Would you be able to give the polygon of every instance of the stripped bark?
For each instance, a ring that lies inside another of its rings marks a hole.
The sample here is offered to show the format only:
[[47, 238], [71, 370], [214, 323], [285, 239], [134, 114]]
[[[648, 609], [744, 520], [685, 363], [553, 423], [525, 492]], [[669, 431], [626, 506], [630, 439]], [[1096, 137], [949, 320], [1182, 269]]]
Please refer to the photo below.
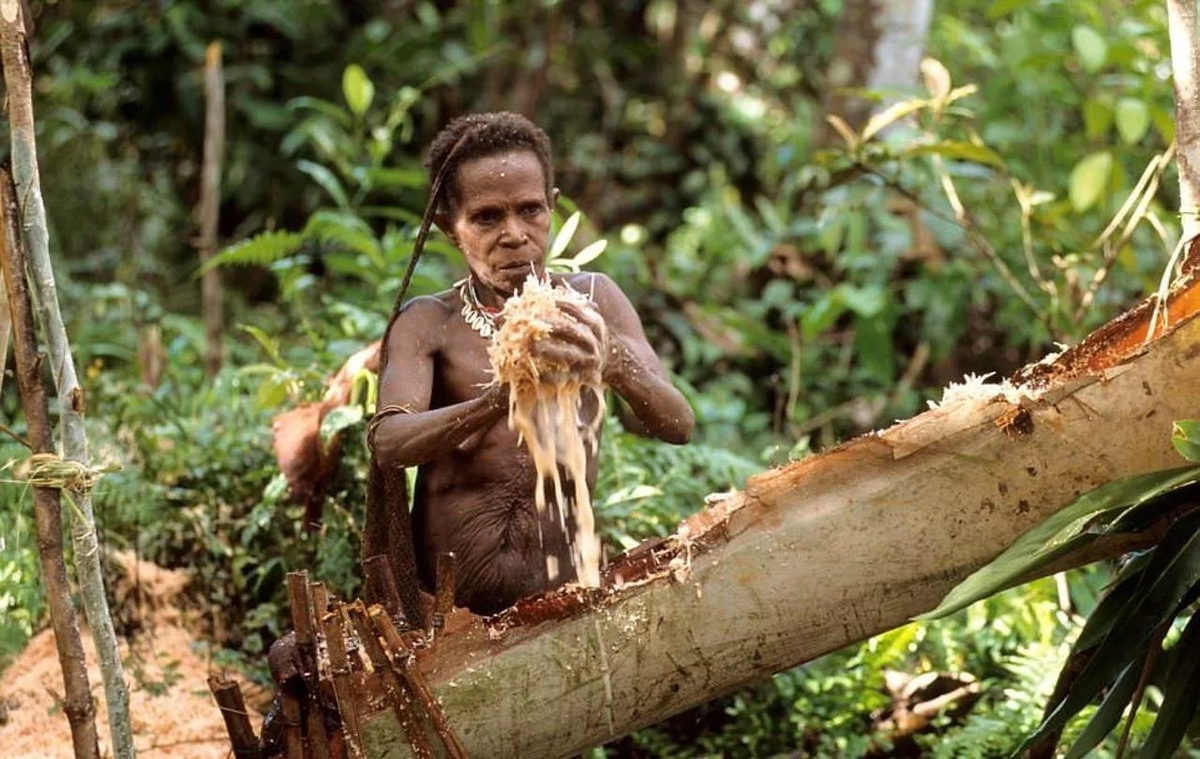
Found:
[[1200, 233], [1200, 138], [1200, 24], [1196, 0], [1167, 0], [1167, 5], [1173, 76], [1175, 89], [1177, 154], [1180, 186], [1180, 202], [1184, 239], [1190, 239]]
[[[221, 184], [220, 180], [225, 148], [225, 98], [221, 43], [212, 41], [206, 50], [205, 75], [206, 113], [200, 198], [197, 213], [200, 225], [199, 248], [201, 264], [206, 264], [217, 251]], [[206, 347], [204, 363], [206, 375], [210, 378], [218, 373], [223, 363], [222, 335], [223, 331], [223, 295], [219, 269], [213, 267], [205, 270], [202, 276], [202, 306], [206, 340]]]
[[[747, 488], [686, 520], [674, 537], [616, 563], [603, 590], [565, 589], [524, 602], [486, 623], [461, 611], [450, 616], [436, 646], [418, 653], [417, 663], [471, 756], [536, 758], [567, 756], [670, 716], [744, 684], [898, 626], [934, 607], [951, 587], [1009, 546], [1018, 536], [1091, 488], [1118, 478], [1180, 465], [1170, 441], [1170, 421], [1200, 415], [1200, 284], [1193, 278], [1178, 287], [1168, 304], [1169, 327], [1146, 340], [1155, 304], [1149, 300], [1052, 362], [1031, 365], [1013, 377], [1024, 393], [1016, 402], [997, 394], [962, 399], [818, 456], [750, 478]], [[363, 693], [357, 706], [367, 757], [405, 757], [401, 728], [384, 703]], [[1094, 545], [1077, 562], [1099, 558]], [[1108, 548], [1114, 554], [1129, 547], [1125, 540]]]
[[[86, 466], [90, 465], [83, 414], [85, 397], [79, 385], [59, 305], [49, 250], [49, 238], [38, 170], [32, 99], [32, 74], [28, 55], [24, 20], [20, 4], [14, 0], [0, 0], [0, 44], [7, 95], [13, 169], [25, 245], [28, 251], [31, 283], [48, 343], [52, 372], [59, 396], [63, 457]], [[129, 715], [129, 696], [104, 588], [101, 557], [90, 493], [85, 488], [67, 493], [75, 506], [70, 524], [76, 571], [83, 603], [100, 662], [106, 700], [113, 753], [119, 759], [131, 759], [135, 755]]]
[[[65, 698], [63, 708], [69, 722], [75, 759], [98, 759], [99, 753], [94, 710], [76, 612], [72, 604], [62, 545], [60, 490], [36, 486], [34, 490], [35, 525], [40, 568], [63, 677]], [[6, 296], [14, 327], [13, 342], [17, 381], [28, 430], [28, 437], [35, 453], [54, 454], [48, 403], [41, 379], [42, 357], [38, 355], [32, 306], [25, 276], [26, 265], [19, 224], [19, 216], [11, 179], [7, 171], [0, 170], [0, 210], [3, 214], [3, 229], [0, 233], [0, 252]]]

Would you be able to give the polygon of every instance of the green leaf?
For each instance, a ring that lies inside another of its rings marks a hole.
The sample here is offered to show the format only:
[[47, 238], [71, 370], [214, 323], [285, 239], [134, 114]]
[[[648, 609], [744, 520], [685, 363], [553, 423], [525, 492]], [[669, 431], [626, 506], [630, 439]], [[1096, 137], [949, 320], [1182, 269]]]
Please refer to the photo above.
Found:
[[319, 164], [306, 160], [298, 160], [295, 167], [308, 176], [329, 193], [339, 207], [347, 209], [350, 205], [349, 199], [341, 183], [331, 170]]
[[1076, 212], [1083, 212], [1096, 203], [1103, 195], [1107, 187], [1113, 168], [1113, 157], [1108, 151], [1091, 154], [1080, 161], [1071, 172], [1069, 183], [1069, 194], [1072, 205]]
[[911, 156], [933, 154], [956, 160], [968, 161], [1000, 168], [1004, 167], [1004, 160], [991, 149], [986, 146], [963, 141], [944, 141], [930, 144], [920, 145], [906, 151], [904, 155]]
[[1179, 603], [1200, 579], [1200, 510], [1179, 518], [1168, 530], [1156, 548], [1130, 603], [1125, 605], [1062, 701], [1023, 744], [1018, 753], [1060, 728], [1093, 700], [1104, 688], [1109, 686], [1139, 650], [1144, 647], [1155, 629], [1175, 616]]
[[1086, 100], [1083, 106], [1083, 114], [1085, 129], [1085, 136], [1090, 140], [1099, 140], [1103, 138], [1113, 123], [1114, 113], [1112, 105], [1102, 99], [1093, 98]]
[[1083, 68], [1090, 73], [1094, 73], [1103, 68], [1107, 57], [1107, 44], [1099, 32], [1088, 26], [1081, 24], [1074, 27], [1072, 31], [1072, 42]]
[[366, 176], [373, 186], [389, 188], [414, 189], [423, 188], [427, 181], [426, 173], [418, 167], [403, 168], [397, 167], [378, 167], [367, 169]]
[[806, 342], [810, 341], [833, 325], [837, 320], [848, 308], [839, 290], [827, 291], [816, 303], [802, 313], [800, 321], [802, 339]]
[[363, 406], [357, 404], [337, 406], [326, 413], [321, 422], [319, 430], [319, 434], [322, 444], [327, 446], [337, 434], [361, 422], [364, 416]]
[[276, 230], [261, 233], [252, 238], [227, 247], [200, 267], [197, 274], [201, 274], [213, 268], [223, 266], [268, 266], [296, 252], [304, 241], [301, 235], [290, 232]]
[[264, 330], [252, 325], [240, 325], [240, 329], [251, 335], [260, 345], [268, 355], [272, 362], [281, 367], [285, 367], [286, 365], [281, 356], [280, 345], [278, 341], [268, 335]]
[[892, 334], [892, 321], [881, 314], [870, 318], [862, 317], [856, 318], [854, 346], [855, 355], [863, 371], [871, 378], [885, 385], [895, 378], [895, 345]]
[[970, 576], [951, 591], [936, 609], [917, 618], [925, 620], [943, 617], [1008, 587], [1016, 581], [1058, 557], [1099, 537], [1104, 532], [1088, 530], [1098, 519], [1106, 515], [1117, 515], [1132, 507], [1152, 501], [1177, 489], [1200, 481], [1200, 467], [1189, 466], [1144, 474], [1113, 481], [1085, 494], [1024, 534], [996, 559]]
[[579, 225], [581, 218], [581, 213], [578, 210], [570, 215], [558, 232], [555, 236], [546, 258], [547, 263], [559, 258], [564, 253], [576, 231]]
[[1145, 652], [1141, 658], [1135, 658], [1124, 670], [1110, 689], [1099, 707], [1063, 759], [1082, 759], [1105, 739], [1120, 722], [1122, 714], [1135, 693], [1144, 665]]
[[1188, 461], [1200, 463], [1200, 421], [1191, 420], [1175, 421], [1172, 430], [1172, 444], [1180, 455]]
[[605, 250], [608, 244], [607, 240], [602, 239], [594, 242], [583, 249], [572, 259], [576, 267], [580, 268], [598, 258]]
[[1115, 120], [1118, 132], [1127, 144], [1135, 144], [1142, 140], [1150, 128], [1151, 121], [1149, 108], [1143, 100], [1135, 98], [1124, 97], [1117, 101], [1115, 109]]
[[375, 92], [374, 85], [360, 66], [356, 64], [349, 64], [344, 71], [342, 82], [343, 94], [350, 109], [354, 114], [360, 117], [368, 110], [373, 100]]
[[1166, 675], [1164, 697], [1156, 719], [1138, 755], [1139, 759], [1167, 759], [1175, 754], [1200, 706], [1200, 614], [1194, 614], [1176, 644], [1176, 649], [1179, 653]]
[[884, 110], [872, 116], [863, 129], [861, 137], [862, 142], [866, 142], [883, 129], [895, 122], [919, 110], [927, 105], [927, 101], [919, 99], [896, 102]]

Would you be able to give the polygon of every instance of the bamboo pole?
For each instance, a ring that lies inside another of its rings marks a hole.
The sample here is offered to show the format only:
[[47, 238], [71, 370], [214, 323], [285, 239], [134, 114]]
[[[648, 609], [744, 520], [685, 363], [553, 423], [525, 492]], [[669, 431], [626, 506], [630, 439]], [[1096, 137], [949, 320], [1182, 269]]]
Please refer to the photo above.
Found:
[[1172, 65], [1175, 92], [1177, 157], [1180, 187], [1180, 207], [1184, 240], [1189, 240], [1200, 233], [1200, 138], [1200, 27], [1196, 0], [1167, 0], [1167, 5]]
[[[203, 266], [217, 251], [221, 187], [220, 181], [225, 149], [225, 99], [221, 43], [212, 41], [207, 48], [204, 75], [206, 102], [206, 113], [200, 198], [197, 210], [200, 224], [199, 251]], [[219, 269], [213, 267], [205, 270], [202, 276], [202, 307], [206, 341], [204, 364], [206, 376], [210, 378], [218, 374], [223, 362], [222, 338], [223, 328], [223, 296]]]
[[[16, 0], [0, 0], [0, 43], [10, 125], [13, 168], [25, 242], [28, 249], [31, 281], [48, 343], [51, 367], [59, 399], [63, 457], [87, 468], [89, 461], [83, 415], [85, 397], [79, 385], [59, 305], [49, 250], [49, 238], [38, 170], [32, 99], [32, 80], [22, 8]], [[66, 493], [76, 506], [70, 524], [76, 571], [85, 612], [100, 661], [113, 752], [117, 759], [132, 759], [135, 755], [129, 712], [128, 691], [104, 588], [100, 548], [96, 532], [92, 500], [86, 486]]]
[[[40, 566], [64, 682], [65, 700], [63, 709], [70, 725], [75, 759], [99, 759], [94, 709], [76, 614], [72, 604], [62, 546], [60, 490], [37, 486], [34, 490], [36, 532]], [[40, 374], [42, 358], [38, 355], [31, 302], [25, 277], [25, 257], [21, 239], [13, 185], [7, 171], [0, 170], [0, 211], [4, 216], [0, 242], [5, 289], [14, 327], [13, 343], [17, 380], [28, 429], [28, 435], [35, 454], [54, 454], [54, 447], [49, 420], [48, 404]]]

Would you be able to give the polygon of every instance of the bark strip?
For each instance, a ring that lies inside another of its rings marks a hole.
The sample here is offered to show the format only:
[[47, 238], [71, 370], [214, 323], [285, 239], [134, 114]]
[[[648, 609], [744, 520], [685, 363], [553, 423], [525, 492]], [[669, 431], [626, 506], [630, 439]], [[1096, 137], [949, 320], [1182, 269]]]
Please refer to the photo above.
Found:
[[[53, 488], [35, 487], [34, 492], [35, 525], [40, 568], [63, 676], [65, 697], [63, 708], [69, 722], [75, 759], [98, 759], [99, 752], [94, 708], [76, 613], [72, 604], [63, 552], [60, 491]], [[49, 419], [48, 403], [41, 379], [42, 360], [37, 351], [33, 314], [25, 275], [26, 261], [18, 221], [19, 217], [11, 178], [7, 171], [0, 170], [0, 211], [4, 215], [0, 246], [4, 282], [13, 325], [13, 343], [18, 387], [34, 453], [54, 454], [54, 446]]]
[[[48, 344], [52, 372], [59, 397], [63, 458], [86, 466], [90, 464], [84, 421], [84, 394], [78, 382], [65, 326], [61, 315], [50, 254], [48, 231], [38, 169], [32, 98], [32, 77], [21, 5], [10, 0], [0, 1], [0, 45], [7, 96], [13, 169], [25, 243], [28, 251], [31, 283]], [[85, 488], [65, 491], [75, 506], [70, 524], [76, 572], [85, 611], [100, 662], [114, 756], [118, 759], [132, 759], [135, 755], [129, 711], [129, 698], [115, 633], [104, 590], [101, 556], [90, 492]]]

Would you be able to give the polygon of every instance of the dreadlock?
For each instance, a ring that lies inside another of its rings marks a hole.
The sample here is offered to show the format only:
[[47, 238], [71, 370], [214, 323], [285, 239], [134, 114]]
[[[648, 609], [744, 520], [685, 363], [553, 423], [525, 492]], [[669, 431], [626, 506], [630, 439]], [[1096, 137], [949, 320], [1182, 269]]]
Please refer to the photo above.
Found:
[[452, 213], [460, 191], [457, 182], [458, 167], [464, 162], [515, 150], [528, 150], [534, 153], [542, 167], [545, 180], [547, 198], [551, 196], [554, 183], [554, 175], [551, 163], [551, 142], [545, 132], [522, 115], [510, 112], [467, 114], [456, 118], [439, 132], [430, 145], [426, 161], [432, 181], [439, 173], [444, 173], [444, 191], [438, 199], [437, 208], [439, 212]]

